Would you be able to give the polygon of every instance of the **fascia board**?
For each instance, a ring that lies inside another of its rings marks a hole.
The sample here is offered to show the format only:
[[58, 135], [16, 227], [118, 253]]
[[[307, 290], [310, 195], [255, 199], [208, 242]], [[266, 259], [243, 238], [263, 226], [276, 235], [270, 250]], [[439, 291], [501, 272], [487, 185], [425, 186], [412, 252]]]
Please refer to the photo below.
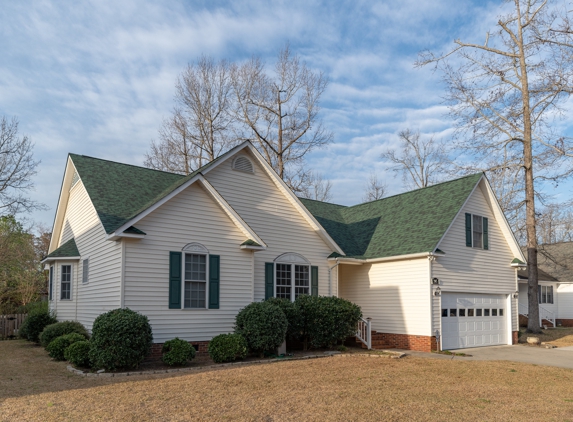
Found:
[[439, 257], [444, 255], [440, 254], [436, 254], [429, 252], [422, 252], [424, 253], [419, 253], [379, 258], [362, 259], [352, 258], [346, 258], [342, 257], [336, 258], [329, 258], [328, 261], [337, 261], [341, 264], [362, 265], [368, 263], [374, 263], [395, 261], [404, 260], [424, 258], [431, 256]]
[[75, 167], [68, 153], [66, 165], [62, 181], [53, 225], [52, 226], [52, 234], [48, 251], [50, 253], [56, 249], [59, 243], [61, 231], [69, 197], [69, 189], [64, 189], [64, 187], [69, 185], [73, 176], [74, 171], [76, 171]]
[[46, 258], [43, 260], [39, 262], [42, 264], [47, 263], [53, 261], [76, 261], [81, 259], [81, 257], [79, 256], [75, 256], [71, 257], [54, 257]]
[[279, 188], [283, 194], [299, 212], [308, 223], [328, 245], [335, 249], [340, 255], [345, 255], [344, 252], [308, 210], [304, 206], [296, 196], [286, 184], [276, 173], [251, 143], [247, 141], [245, 146], [249, 148], [250, 151], [259, 163]]

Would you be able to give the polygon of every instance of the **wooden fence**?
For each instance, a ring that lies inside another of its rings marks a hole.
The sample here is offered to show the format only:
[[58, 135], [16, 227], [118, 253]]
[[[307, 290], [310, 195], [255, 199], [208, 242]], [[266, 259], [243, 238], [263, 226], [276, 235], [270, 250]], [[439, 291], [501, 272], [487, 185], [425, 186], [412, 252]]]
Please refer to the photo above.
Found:
[[8, 315], [0, 315], [0, 340], [3, 340], [16, 337], [19, 329], [27, 316], [27, 314], [12, 314]]

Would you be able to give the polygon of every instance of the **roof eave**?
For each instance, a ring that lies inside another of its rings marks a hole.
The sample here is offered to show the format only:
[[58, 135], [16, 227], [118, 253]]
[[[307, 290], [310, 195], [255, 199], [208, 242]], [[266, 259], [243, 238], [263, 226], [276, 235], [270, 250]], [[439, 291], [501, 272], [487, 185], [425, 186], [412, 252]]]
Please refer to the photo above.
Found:
[[41, 264], [47, 263], [53, 261], [77, 261], [81, 259], [81, 257], [79, 256], [68, 256], [64, 257], [47, 257], [40, 261]]

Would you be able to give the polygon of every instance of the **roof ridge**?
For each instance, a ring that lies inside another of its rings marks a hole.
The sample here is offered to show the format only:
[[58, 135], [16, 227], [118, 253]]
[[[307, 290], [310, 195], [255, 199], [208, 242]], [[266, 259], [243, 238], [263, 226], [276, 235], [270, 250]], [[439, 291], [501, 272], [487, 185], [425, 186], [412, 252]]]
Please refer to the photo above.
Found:
[[479, 173], [475, 173], [450, 180], [438, 183], [428, 186], [411, 190], [386, 197], [375, 200], [365, 202], [346, 207], [349, 208], [348, 209], [359, 206], [385, 200], [391, 198], [423, 190], [454, 182], [467, 178], [472, 177], [479, 175], [483, 175], [483, 171]]
[[[157, 172], [184, 177], [189, 176], [183, 174], [165, 171], [137, 165], [115, 161], [110, 160], [96, 157], [89, 156], [81, 154], [71, 153], [67, 154], [71, 156], [76, 156], [111, 163], [125, 166], [134, 167], [140, 169], [152, 171]], [[198, 170], [194, 170], [196, 171], [189, 173], [191, 174]]]

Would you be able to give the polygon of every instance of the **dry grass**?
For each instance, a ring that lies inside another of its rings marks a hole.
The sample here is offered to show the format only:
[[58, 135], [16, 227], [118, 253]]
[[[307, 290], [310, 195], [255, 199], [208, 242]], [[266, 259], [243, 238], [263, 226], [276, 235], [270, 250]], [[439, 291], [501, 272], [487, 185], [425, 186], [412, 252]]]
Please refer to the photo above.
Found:
[[524, 333], [520, 338], [520, 342], [526, 342], [527, 336], [535, 336], [540, 338], [541, 342], [548, 342], [558, 347], [562, 347], [573, 346], [573, 327], [558, 327], [556, 328], [542, 330], [542, 334], [530, 334]]
[[412, 358], [386, 359], [363, 357], [331, 358], [209, 370], [181, 375], [154, 375], [129, 378], [82, 378], [68, 374], [63, 363], [51, 362], [43, 350], [19, 341], [0, 342], [0, 421], [101, 420], [153, 421], [176, 420], [255, 420], [268, 421], [299, 420], [517, 420], [573, 420], [573, 371], [518, 363], [421, 359]]

